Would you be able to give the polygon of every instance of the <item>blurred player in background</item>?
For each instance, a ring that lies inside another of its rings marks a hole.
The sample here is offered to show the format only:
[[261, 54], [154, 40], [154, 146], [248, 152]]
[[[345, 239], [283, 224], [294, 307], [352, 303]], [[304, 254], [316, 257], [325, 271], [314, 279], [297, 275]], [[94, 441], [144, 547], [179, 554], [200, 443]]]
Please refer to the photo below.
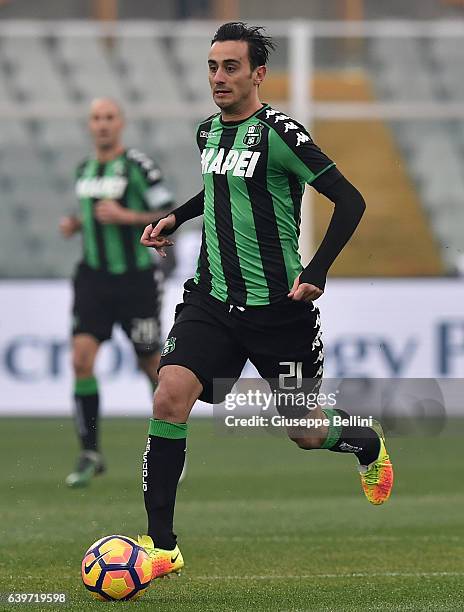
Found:
[[88, 125], [95, 147], [94, 155], [84, 160], [77, 168], [75, 189], [80, 206], [80, 215], [61, 218], [60, 231], [67, 239], [81, 231], [83, 242], [83, 259], [78, 265], [74, 280], [73, 333], [72, 357], [75, 380], [74, 391], [76, 425], [81, 449], [75, 470], [65, 480], [70, 487], [85, 486], [93, 476], [103, 472], [105, 467], [99, 447], [99, 389], [94, 370], [95, 362], [101, 343], [111, 338], [114, 323], [119, 323], [133, 344], [139, 367], [146, 375], [153, 389], [157, 383], [157, 368], [159, 363], [160, 305], [160, 282], [150, 255], [139, 243], [140, 228], [166, 214], [173, 204], [173, 196], [164, 184], [161, 171], [149, 157], [135, 149], [126, 149], [120, 141], [125, 121], [121, 108], [113, 99], [100, 98], [91, 103]]
[[[268, 54], [274, 43], [258, 28], [231, 22], [220, 27], [213, 39], [208, 59], [210, 87], [220, 112], [199, 124], [197, 135], [204, 185], [204, 190], [153, 226], [146, 226], [141, 243], [157, 248], [163, 256], [165, 247], [172, 244], [167, 236], [184, 222], [203, 214], [203, 235], [196, 276], [185, 283], [184, 301], [176, 309], [176, 319], [162, 352], [157, 389], [143, 468], [143, 487], [148, 518], [148, 534], [138, 538], [153, 559], [153, 577], [180, 571], [184, 563], [172, 528], [177, 483], [183, 467], [189, 413], [197, 398], [213, 403], [224, 400], [225, 389], [220, 397], [213, 392], [214, 379], [237, 380], [248, 358], [254, 364], [262, 377], [270, 381], [291, 377], [298, 389], [305, 382], [312, 392], [319, 389], [323, 360], [319, 312], [313, 301], [323, 294], [328, 270], [354, 232], [366, 207], [362, 196], [312, 140], [303, 125], [259, 100], [259, 87], [265, 76]], [[301, 449], [325, 449], [357, 456], [363, 491], [372, 504], [381, 504], [388, 499], [394, 477], [379, 423], [372, 428], [339, 424], [339, 419], [349, 416], [342, 410], [317, 406], [310, 414], [312, 418], [329, 423], [315, 429], [288, 429], [288, 435]], [[334, 203], [334, 212], [325, 237], [310, 263], [303, 270], [298, 251], [300, 212], [304, 183], [308, 183]], [[305, 407], [295, 418], [309, 415]]]

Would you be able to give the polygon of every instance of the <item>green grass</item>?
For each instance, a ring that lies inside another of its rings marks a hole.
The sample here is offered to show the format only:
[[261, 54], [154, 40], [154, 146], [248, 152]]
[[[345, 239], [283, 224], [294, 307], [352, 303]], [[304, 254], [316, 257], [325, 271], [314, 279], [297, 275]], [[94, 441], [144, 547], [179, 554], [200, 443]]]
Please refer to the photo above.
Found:
[[190, 428], [188, 476], [178, 495], [176, 529], [187, 566], [182, 577], [156, 581], [145, 596], [136, 603], [107, 604], [93, 601], [80, 583], [80, 561], [88, 545], [105, 534], [120, 533], [132, 536], [145, 531], [145, 515], [140, 484], [140, 462], [145, 443], [146, 421], [109, 419], [103, 422], [103, 445], [110, 470], [85, 490], [68, 490], [62, 483], [74, 461], [76, 445], [70, 420], [4, 419], [0, 421], [1, 436], [0, 455], [0, 592], [67, 592], [67, 606], [15, 605], [0, 604], [0, 610], [39, 610], [66, 609], [80, 612], [105, 609], [109, 606], [129, 606], [137, 610], [204, 611], [233, 610], [312, 610], [316, 611], [400, 610], [464, 610], [464, 542], [461, 438], [455, 435], [432, 438], [393, 438], [388, 445], [396, 468], [396, 483], [391, 501], [383, 507], [371, 507], [361, 492], [353, 457], [322, 451], [303, 452], [283, 439], [267, 436], [245, 438], [237, 435], [222, 436], [215, 434], [209, 421], [193, 421]]

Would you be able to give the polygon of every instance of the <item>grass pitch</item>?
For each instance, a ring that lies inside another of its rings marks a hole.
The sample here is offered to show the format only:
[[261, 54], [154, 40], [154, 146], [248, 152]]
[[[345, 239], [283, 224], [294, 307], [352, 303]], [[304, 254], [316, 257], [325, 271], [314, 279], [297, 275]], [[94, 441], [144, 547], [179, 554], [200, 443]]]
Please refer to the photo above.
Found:
[[109, 418], [103, 422], [103, 446], [110, 470], [84, 490], [68, 490], [62, 482], [75, 461], [76, 447], [71, 420], [0, 419], [0, 515], [1, 519], [0, 592], [32, 593], [66, 592], [67, 605], [15, 604], [0, 603], [1, 611], [66, 609], [78, 612], [97, 610], [116, 605], [142, 611], [295, 610], [334, 611], [389, 610], [464, 610], [464, 503], [461, 440], [456, 434], [430, 438], [395, 438], [388, 445], [397, 472], [393, 498], [383, 507], [372, 507], [361, 492], [354, 457], [322, 451], [303, 452], [286, 440], [265, 435], [249, 437], [215, 434], [211, 421], [195, 420], [190, 425], [188, 477], [179, 491], [176, 518], [177, 536], [187, 564], [182, 577], [155, 581], [139, 602], [107, 604], [94, 601], [80, 582], [80, 561], [87, 547], [98, 538], [117, 532], [131, 536], [145, 532], [145, 517], [140, 482], [141, 457], [145, 444], [147, 421]]

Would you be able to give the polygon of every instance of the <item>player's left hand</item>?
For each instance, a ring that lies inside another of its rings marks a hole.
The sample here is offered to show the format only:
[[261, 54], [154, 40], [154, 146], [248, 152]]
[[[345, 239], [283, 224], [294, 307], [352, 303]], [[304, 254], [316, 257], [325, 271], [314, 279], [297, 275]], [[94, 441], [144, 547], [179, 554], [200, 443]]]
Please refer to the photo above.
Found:
[[307, 283], [300, 283], [300, 277], [298, 276], [295, 280], [291, 289], [288, 295], [289, 298], [296, 301], [300, 301], [311, 302], [317, 299], [323, 294], [323, 290], [314, 285]]
[[132, 212], [128, 209], [122, 206], [116, 200], [102, 199], [97, 202], [94, 209], [95, 218], [101, 223], [106, 224], [131, 224], [132, 217], [131, 219]]

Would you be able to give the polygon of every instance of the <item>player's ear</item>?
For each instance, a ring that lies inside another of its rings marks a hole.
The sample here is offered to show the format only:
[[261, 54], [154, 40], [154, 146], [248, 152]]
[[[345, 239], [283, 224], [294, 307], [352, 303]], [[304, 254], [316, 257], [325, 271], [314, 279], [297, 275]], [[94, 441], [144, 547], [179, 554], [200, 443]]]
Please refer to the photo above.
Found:
[[261, 84], [265, 77], [266, 73], [267, 70], [265, 65], [263, 65], [257, 67], [254, 72], [254, 76], [253, 81], [254, 85], [258, 86]]

